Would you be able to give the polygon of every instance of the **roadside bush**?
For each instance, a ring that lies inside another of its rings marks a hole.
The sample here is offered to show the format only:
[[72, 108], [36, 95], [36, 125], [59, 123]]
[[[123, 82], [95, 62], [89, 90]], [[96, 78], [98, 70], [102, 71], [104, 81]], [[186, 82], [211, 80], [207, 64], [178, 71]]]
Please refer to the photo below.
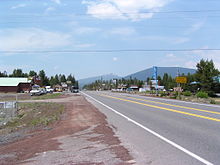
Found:
[[166, 93], [162, 93], [161, 92], [160, 97], [162, 97], [166, 96]]
[[170, 99], [177, 99], [177, 96], [170, 96]]
[[201, 91], [199, 92], [195, 95], [199, 98], [208, 98], [208, 93]]
[[187, 96], [191, 96], [193, 94], [189, 91], [186, 91], [182, 93], [184, 94], [182, 95]]
[[210, 104], [216, 104], [216, 101], [212, 99], [210, 100]]
[[173, 92], [170, 94], [170, 98], [173, 99], [177, 99], [178, 95], [178, 92]]

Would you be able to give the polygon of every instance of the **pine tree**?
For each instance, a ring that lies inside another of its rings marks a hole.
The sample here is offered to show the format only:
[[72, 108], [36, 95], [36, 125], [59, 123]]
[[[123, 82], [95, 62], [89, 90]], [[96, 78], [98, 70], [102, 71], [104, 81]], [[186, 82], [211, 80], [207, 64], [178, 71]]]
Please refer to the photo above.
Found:
[[196, 78], [198, 82], [200, 82], [202, 92], [203, 91], [205, 91], [209, 93], [209, 95], [212, 95], [214, 91], [214, 89], [212, 88], [214, 85], [214, 77], [219, 75], [220, 73], [218, 69], [216, 69], [212, 60], [206, 60], [202, 59], [196, 66], [197, 67]]

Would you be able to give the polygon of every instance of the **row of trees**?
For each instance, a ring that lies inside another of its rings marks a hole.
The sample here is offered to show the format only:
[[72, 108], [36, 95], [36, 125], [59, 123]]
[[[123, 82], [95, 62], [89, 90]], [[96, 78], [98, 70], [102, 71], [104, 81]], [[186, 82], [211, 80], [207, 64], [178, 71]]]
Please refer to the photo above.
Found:
[[[179, 76], [183, 76], [187, 77], [187, 83], [181, 85], [184, 90], [186, 91], [190, 91], [194, 93], [198, 91], [202, 91], [206, 92], [211, 96], [212, 96], [216, 93], [220, 93], [220, 84], [218, 80], [218, 77], [220, 74], [219, 70], [215, 68], [214, 64], [212, 60], [205, 60], [203, 59], [196, 65], [197, 69], [195, 74], [191, 74], [189, 73], [186, 75], [183, 74]], [[142, 87], [145, 81], [141, 81], [136, 79], [129, 78], [131, 79], [118, 79], [116, 82], [112, 80], [108, 81], [103, 81], [99, 80], [91, 84], [84, 86], [84, 88], [92, 90], [103, 89], [113, 89], [118, 87], [119, 85], [124, 84], [128, 87], [131, 85], [137, 85], [138, 87]], [[172, 89], [177, 86], [177, 84], [175, 79], [176, 78], [171, 76], [167, 73], [166, 73], [161, 77], [159, 76], [157, 77], [159, 85], [164, 86], [166, 90]], [[151, 78], [147, 78], [146, 80], [149, 85], [153, 79]]]
[[[215, 68], [213, 60], [206, 60], [202, 59], [196, 66], [197, 67], [196, 72], [195, 74], [191, 74], [189, 73], [186, 75], [183, 74], [179, 76], [184, 76], [187, 78], [187, 82], [186, 84], [182, 84], [182, 88], [186, 91], [190, 91], [194, 93], [198, 92], [196, 91], [201, 91], [205, 92], [209, 94], [209, 96], [214, 96], [216, 92], [217, 93], [220, 93], [220, 84], [219, 79], [220, 71], [216, 68]], [[170, 89], [175, 87], [176, 85], [175, 78], [173, 78], [166, 73], [165, 73], [163, 77], [164, 78], [162, 78], [158, 76], [158, 79], [161, 85], [165, 86], [165, 89]]]
[[108, 81], [104, 80], [104, 81], [102, 80], [98, 80], [93, 83], [89, 84], [84, 86], [83, 88], [89, 90], [100, 90], [100, 89], [104, 90], [108, 90], [115, 89], [122, 85], [126, 85], [126, 87], [130, 87], [132, 85], [137, 85], [138, 87], [142, 87], [144, 83], [145, 82], [137, 79], [135, 79], [129, 78], [131, 79], [127, 79], [121, 78], [123, 79], [117, 79]]
[[29, 78], [36, 77], [40, 79], [41, 81], [41, 85], [44, 86], [50, 85], [51, 86], [57, 85], [61, 85], [61, 83], [66, 83], [67, 81], [70, 82], [70, 85], [78, 86], [78, 82], [76, 81], [74, 76], [71, 74], [66, 77], [64, 74], [57, 74], [54, 76], [47, 76], [44, 70], [40, 70], [39, 73], [38, 73], [33, 70], [29, 71], [29, 73], [25, 73], [21, 70], [23, 69], [14, 69], [12, 73], [13, 74], [8, 74], [5, 72], [0, 72], [0, 77], [24, 77]]

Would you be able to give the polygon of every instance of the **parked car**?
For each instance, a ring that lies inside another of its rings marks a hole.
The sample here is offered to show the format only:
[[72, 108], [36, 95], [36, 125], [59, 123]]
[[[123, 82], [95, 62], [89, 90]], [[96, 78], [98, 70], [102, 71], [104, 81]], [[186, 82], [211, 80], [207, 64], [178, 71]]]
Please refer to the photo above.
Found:
[[45, 88], [40, 88], [40, 95], [46, 94], [47, 92]]
[[39, 88], [35, 88], [31, 90], [30, 93], [31, 96], [38, 96], [42, 94], [40, 89]]
[[53, 87], [52, 89], [51, 86], [46, 86], [46, 92], [49, 93], [53, 93], [54, 91]]

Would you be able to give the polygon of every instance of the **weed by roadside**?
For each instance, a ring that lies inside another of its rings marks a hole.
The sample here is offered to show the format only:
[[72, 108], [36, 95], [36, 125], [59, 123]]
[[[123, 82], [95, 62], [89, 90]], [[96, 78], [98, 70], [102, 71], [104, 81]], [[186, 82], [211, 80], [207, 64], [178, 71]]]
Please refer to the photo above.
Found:
[[61, 93], [57, 93], [49, 94], [49, 93], [44, 95], [38, 96], [33, 96], [32, 99], [34, 100], [38, 100], [49, 99], [53, 99], [57, 98], [63, 94]]
[[49, 93], [44, 95], [38, 96], [30, 96], [30, 94], [28, 93], [17, 93], [19, 94], [13, 93], [4, 94], [6, 93], [0, 93], [0, 101], [15, 101], [17, 96], [18, 101], [19, 100], [38, 100], [49, 99], [53, 99], [58, 98], [64, 94], [60, 93], [51, 93], [51, 94]]
[[60, 119], [61, 115], [64, 111], [65, 108], [63, 104], [53, 103], [19, 103], [19, 110], [16, 118], [15, 118], [9, 122], [5, 125], [0, 127], [0, 134], [10, 133], [21, 129], [31, 129], [42, 126], [46, 126], [51, 123], [55, 121]]

